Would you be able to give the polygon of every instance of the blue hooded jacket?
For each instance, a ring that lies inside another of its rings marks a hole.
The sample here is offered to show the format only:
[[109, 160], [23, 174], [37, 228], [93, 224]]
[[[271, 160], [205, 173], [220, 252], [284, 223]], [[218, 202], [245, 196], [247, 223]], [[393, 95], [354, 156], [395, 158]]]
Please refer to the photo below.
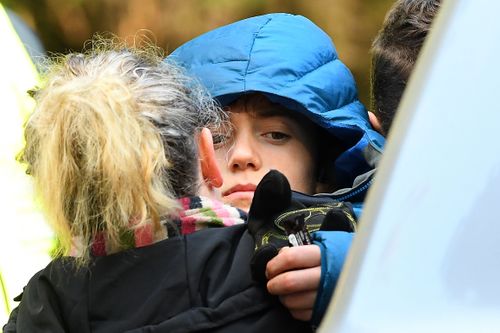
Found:
[[[186, 43], [174, 51], [168, 58], [186, 69], [187, 73], [197, 78], [222, 106], [227, 106], [243, 95], [251, 93], [262, 93], [272, 102], [279, 103], [291, 111], [301, 113], [323, 128], [346, 148], [340, 156], [330, 161], [330, 167], [336, 179], [340, 179], [340, 189], [333, 193], [311, 196], [295, 193], [303, 201], [314, 202], [317, 198], [351, 202], [359, 216], [363, 199], [371, 183], [376, 164], [381, 154], [384, 138], [370, 127], [366, 109], [358, 99], [356, 83], [350, 71], [339, 59], [334, 45], [330, 37], [311, 21], [301, 16], [281, 13], [264, 15], [245, 19], [208, 32]], [[331, 296], [352, 237], [340, 232], [321, 232], [314, 236], [322, 251], [322, 275], [312, 323], [317, 325], [325, 310]]]

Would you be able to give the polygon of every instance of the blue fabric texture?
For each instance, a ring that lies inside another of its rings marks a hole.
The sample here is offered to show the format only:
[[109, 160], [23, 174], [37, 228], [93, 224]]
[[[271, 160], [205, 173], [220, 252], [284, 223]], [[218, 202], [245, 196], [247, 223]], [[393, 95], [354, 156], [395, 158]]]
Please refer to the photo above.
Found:
[[282, 13], [253, 17], [224, 26], [206, 33], [184, 44], [174, 51], [167, 59], [180, 65], [207, 87], [212, 96], [219, 101], [223, 107], [228, 105], [244, 94], [258, 92], [264, 94], [272, 101], [280, 104], [293, 111], [302, 113], [318, 125], [324, 128], [349, 148], [332, 165], [337, 179], [341, 179], [344, 187], [351, 187], [355, 177], [374, 168], [365, 158], [363, 153], [367, 145], [372, 145], [376, 150], [381, 151], [384, 143], [383, 137], [371, 128], [365, 108], [358, 99], [356, 83], [349, 69], [339, 60], [337, 52], [331, 38], [310, 20], [302, 16]]
[[318, 326], [325, 313], [333, 293], [353, 238], [354, 234], [352, 233], [337, 231], [319, 231], [312, 234], [313, 242], [321, 248], [321, 279], [313, 312], [311, 322], [312, 326]]

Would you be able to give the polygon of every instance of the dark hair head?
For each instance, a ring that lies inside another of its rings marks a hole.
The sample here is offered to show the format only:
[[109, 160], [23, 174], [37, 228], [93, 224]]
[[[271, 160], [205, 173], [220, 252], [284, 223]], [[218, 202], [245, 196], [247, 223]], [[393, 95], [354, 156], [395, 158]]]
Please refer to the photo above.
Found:
[[403, 93], [420, 51], [430, 29], [433, 20], [440, 6], [441, 0], [398, 0], [391, 8], [386, 17], [382, 28], [375, 39], [372, 46], [371, 99], [371, 109], [377, 116], [386, 135], [388, 132]]

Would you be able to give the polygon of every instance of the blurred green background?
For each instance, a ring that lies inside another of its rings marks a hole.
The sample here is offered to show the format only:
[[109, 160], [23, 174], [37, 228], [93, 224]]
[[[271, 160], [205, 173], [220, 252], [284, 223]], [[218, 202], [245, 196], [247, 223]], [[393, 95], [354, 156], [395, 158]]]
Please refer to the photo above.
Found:
[[381, 25], [386, 12], [394, 0], [163, 0], [3, 0], [3, 4], [18, 14], [39, 36], [46, 50], [50, 52], [64, 52], [81, 50], [83, 43], [96, 32], [111, 32], [123, 38], [131, 38], [141, 29], [148, 29], [148, 36], [168, 52], [197, 35], [217, 27], [248, 17], [273, 12], [287, 12], [306, 16], [327, 32], [333, 38], [341, 59], [349, 66], [357, 80], [361, 100], [367, 105], [369, 100], [369, 76], [370, 60], [369, 49], [372, 41]]

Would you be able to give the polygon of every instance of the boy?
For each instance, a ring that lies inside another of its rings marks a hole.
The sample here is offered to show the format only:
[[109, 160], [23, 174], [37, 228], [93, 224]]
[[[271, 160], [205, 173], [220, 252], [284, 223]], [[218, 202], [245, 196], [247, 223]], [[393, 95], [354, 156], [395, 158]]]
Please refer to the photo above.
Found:
[[[213, 30], [190, 41], [173, 52], [169, 58], [177, 62], [203, 83], [218, 102], [229, 110], [234, 132], [229, 137], [221, 138], [215, 137], [218, 158], [224, 181], [221, 191], [223, 200], [248, 210], [256, 185], [270, 169], [278, 169], [289, 178], [292, 189], [310, 194], [317, 193], [318, 188], [330, 187], [328, 198], [352, 203], [356, 212], [360, 212], [362, 201], [371, 183], [375, 165], [381, 153], [383, 138], [370, 127], [366, 110], [357, 98], [357, 89], [351, 73], [339, 59], [331, 39], [316, 25], [304, 17], [287, 14], [270, 14], [247, 19]], [[269, 278], [268, 289], [271, 293], [279, 295], [294, 317], [317, 324], [328, 303], [350, 242], [342, 232], [325, 232], [313, 235], [322, 251], [315, 245], [286, 249], [269, 262], [267, 272]], [[304, 200], [314, 201], [315, 197], [303, 195]], [[327, 250], [342, 243], [333, 251]]]

